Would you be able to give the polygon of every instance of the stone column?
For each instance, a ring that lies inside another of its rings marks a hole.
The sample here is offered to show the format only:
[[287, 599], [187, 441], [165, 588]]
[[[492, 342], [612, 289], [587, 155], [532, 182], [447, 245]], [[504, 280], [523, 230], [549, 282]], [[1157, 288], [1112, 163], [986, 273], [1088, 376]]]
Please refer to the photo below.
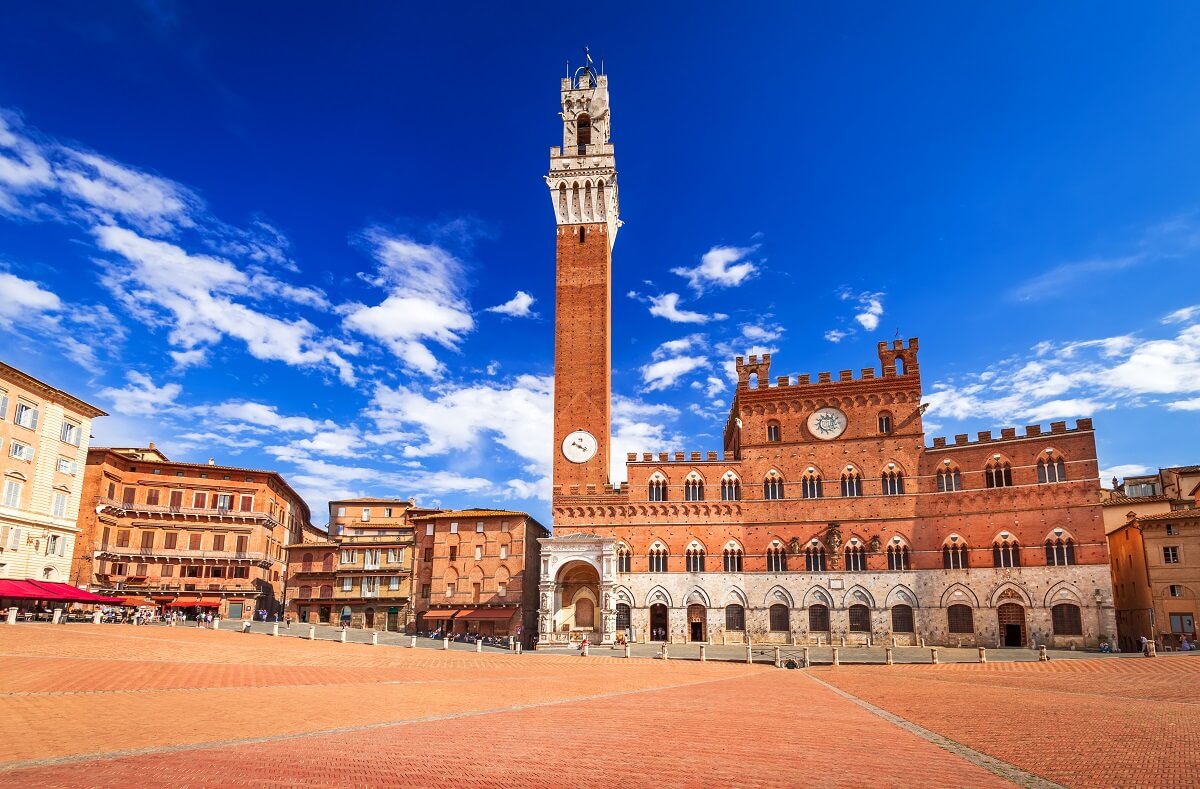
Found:
[[839, 651], [839, 647], [835, 646], [832, 649], [832, 666], [840, 666]]
[[987, 663], [987, 651], [985, 647], [978, 647], [979, 663], [983, 664]]
[[475, 645], [476, 649], [474, 650], [478, 653], [482, 653], [482, 641], [481, 639], [476, 641]]
[[279, 623], [274, 623], [272, 627], [272, 636], [277, 637], [279, 636]]
[[938, 653], [938, 649], [939, 648], [935, 647], [930, 648], [931, 656], [931, 664], [938, 664], [939, 662]]
[[449, 650], [449, 638], [442, 638], [442, 647], [443, 651]]
[[417, 644], [417, 635], [412, 635], [410, 641], [410, 648], [416, 648]]
[[346, 643], [347, 639], [347, 631], [344, 629], [339, 632], [339, 641], [342, 643]]
[[699, 659], [701, 663], [706, 662], [706, 647], [703, 643], [699, 647]]
[[311, 625], [310, 624], [308, 632], [308, 640], [315, 640], [315, 626]]
[[371, 645], [378, 645], [378, 632], [373, 632], [372, 634]]
[[885, 665], [894, 665], [893, 654], [893, 648], [888, 646], [885, 650]]

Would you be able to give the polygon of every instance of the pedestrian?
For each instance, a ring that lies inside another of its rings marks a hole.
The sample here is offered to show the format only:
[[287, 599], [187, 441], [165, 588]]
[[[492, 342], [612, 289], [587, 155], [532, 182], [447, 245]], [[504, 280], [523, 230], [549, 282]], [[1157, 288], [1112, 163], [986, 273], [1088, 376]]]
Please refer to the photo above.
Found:
[[1186, 634], [1180, 636], [1180, 651], [1191, 651], [1193, 647], [1192, 643], [1188, 639]]
[[1140, 641], [1143, 655], [1149, 657], [1149, 642], [1147, 637], [1143, 635], [1140, 637]]
[[588, 647], [588, 640], [586, 635], [580, 643], [580, 656], [585, 655]]

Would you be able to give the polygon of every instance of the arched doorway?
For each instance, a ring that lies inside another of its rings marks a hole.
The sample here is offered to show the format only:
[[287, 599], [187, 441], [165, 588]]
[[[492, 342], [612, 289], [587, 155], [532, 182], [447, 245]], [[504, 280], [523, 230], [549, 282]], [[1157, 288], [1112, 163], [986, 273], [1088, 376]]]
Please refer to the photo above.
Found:
[[1021, 605], [1014, 603], [1006, 603], [999, 606], [998, 615], [999, 632], [1001, 644], [1006, 647], [1023, 647], [1026, 642], [1025, 623], [1025, 614], [1024, 609]]
[[689, 625], [689, 634], [691, 642], [703, 642], [707, 641], [706, 625], [706, 607], [700, 604], [693, 604], [688, 606], [687, 613]]
[[666, 605], [661, 603], [657, 603], [650, 606], [650, 641], [665, 641], [669, 632], [669, 611]]
[[579, 561], [566, 564], [560, 572], [558, 582], [560, 603], [558, 629], [569, 634], [569, 638], [578, 639], [589, 637], [597, 628], [597, 609], [599, 605], [599, 575], [595, 568], [588, 563]]
[[369, 607], [364, 610], [364, 616], [365, 628], [370, 629], [374, 629], [375, 613], [374, 608]]

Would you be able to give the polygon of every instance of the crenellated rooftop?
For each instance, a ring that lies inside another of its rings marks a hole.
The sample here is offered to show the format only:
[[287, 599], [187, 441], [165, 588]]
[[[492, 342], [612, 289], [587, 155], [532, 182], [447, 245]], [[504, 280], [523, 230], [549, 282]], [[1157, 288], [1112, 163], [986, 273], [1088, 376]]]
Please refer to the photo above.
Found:
[[[915, 377], [919, 376], [919, 365], [917, 361], [918, 339], [914, 337], [907, 341], [896, 340], [891, 343], [883, 342], [877, 343], [882, 374], [878, 375], [875, 367], [860, 368], [857, 379], [852, 369], [840, 370], [835, 378], [833, 372], [827, 371], [818, 372], [815, 382], [810, 374], [777, 376], [772, 384], [770, 377], [771, 354], [735, 357], [735, 367], [738, 378], [738, 389], [751, 391], [793, 387], [821, 386], [827, 384]], [[753, 376], [755, 385], [749, 385]]]
[[970, 440], [969, 434], [955, 434], [952, 443], [948, 443], [946, 437], [934, 437], [928, 450], [936, 450], [980, 445], [1013, 440], [1023, 440], [1045, 436], [1062, 435], [1081, 432], [1089, 432], [1093, 430], [1092, 418], [1079, 418], [1074, 428], [1068, 428], [1066, 421], [1050, 422], [1048, 433], [1038, 424], [1027, 426], [1023, 435], [1018, 435], [1015, 427], [1000, 428], [999, 436], [994, 436], [992, 431], [978, 431], [974, 441]]

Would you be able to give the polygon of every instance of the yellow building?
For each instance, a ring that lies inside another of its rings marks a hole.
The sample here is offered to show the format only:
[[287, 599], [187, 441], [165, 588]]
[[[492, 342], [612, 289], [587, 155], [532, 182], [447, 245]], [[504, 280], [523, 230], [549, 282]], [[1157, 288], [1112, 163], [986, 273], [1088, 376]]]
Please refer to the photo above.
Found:
[[93, 418], [108, 415], [103, 411], [6, 364], [0, 363], [0, 514], [0, 578], [67, 582], [75, 544], [85, 465]]

